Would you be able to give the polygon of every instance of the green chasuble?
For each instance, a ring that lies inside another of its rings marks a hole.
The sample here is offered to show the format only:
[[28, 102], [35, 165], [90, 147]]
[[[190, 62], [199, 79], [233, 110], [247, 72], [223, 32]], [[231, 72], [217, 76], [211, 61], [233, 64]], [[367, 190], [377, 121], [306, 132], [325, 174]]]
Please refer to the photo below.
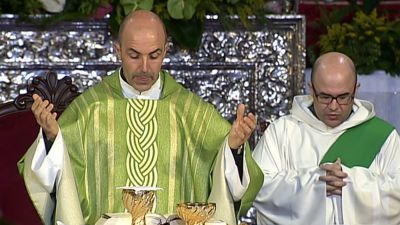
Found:
[[176, 203], [187, 201], [207, 201], [211, 189], [209, 177], [213, 162], [230, 129], [230, 124], [220, 116], [211, 104], [205, 102], [193, 93], [185, 89], [165, 72], [161, 72], [162, 86], [162, 94], [159, 100], [126, 99], [122, 93], [118, 72], [114, 72], [111, 76], [104, 78], [103, 82], [85, 92], [74, 101], [62, 115], [59, 121], [69, 154], [77, 188], [81, 209], [86, 223], [94, 224], [104, 212], [124, 212], [121, 191], [115, 187], [124, 186], [156, 186], [164, 189], [157, 192], [155, 212], [161, 214], [175, 213]]
[[[97, 85], [90, 88], [74, 100], [62, 115], [59, 121], [68, 154], [64, 153], [64, 166], [56, 194], [57, 204], [53, 207], [49, 194], [35, 179], [35, 174], [30, 170], [32, 158], [38, 141], [34, 143], [20, 162], [20, 168], [23, 172], [26, 185], [33, 202], [46, 224], [51, 224], [52, 211], [55, 206], [55, 220], [61, 220], [67, 225], [94, 224], [105, 213], [124, 212], [121, 190], [115, 188], [122, 186], [156, 186], [164, 189], [157, 192], [154, 212], [161, 214], [175, 213], [177, 202], [212, 201], [217, 203], [217, 219], [222, 219], [230, 224], [236, 224], [233, 209], [233, 203], [223, 175], [224, 163], [222, 151], [225, 139], [230, 129], [230, 125], [211, 104], [207, 103], [195, 94], [185, 89], [163, 70], [160, 74], [162, 81], [162, 93], [159, 100], [126, 99], [122, 93], [117, 70]], [[249, 166], [256, 166], [249, 153], [246, 161]], [[213, 173], [213, 179], [209, 178]]]

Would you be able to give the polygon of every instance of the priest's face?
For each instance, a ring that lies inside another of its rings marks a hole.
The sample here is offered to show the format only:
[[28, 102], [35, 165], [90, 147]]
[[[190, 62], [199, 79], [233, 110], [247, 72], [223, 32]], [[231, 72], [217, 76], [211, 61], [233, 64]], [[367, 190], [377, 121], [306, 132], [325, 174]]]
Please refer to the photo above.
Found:
[[350, 70], [341, 70], [337, 68], [333, 68], [332, 70], [327, 70], [323, 69], [316, 72], [311, 85], [311, 93], [313, 97], [313, 103], [315, 112], [318, 118], [329, 127], [334, 127], [338, 126], [348, 119], [352, 111], [355, 93], [357, 89], [356, 80], [356, 75]]
[[130, 16], [132, 17], [126, 21], [122, 30], [119, 35], [119, 40], [115, 47], [122, 62], [122, 68], [126, 79], [129, 84], [137, 90], [141, 92], [149, 90], [156, 81], [157, 81], [163, 60], [167, 50], [165, 31], [161, 21], [152, 14], [140, 12]]

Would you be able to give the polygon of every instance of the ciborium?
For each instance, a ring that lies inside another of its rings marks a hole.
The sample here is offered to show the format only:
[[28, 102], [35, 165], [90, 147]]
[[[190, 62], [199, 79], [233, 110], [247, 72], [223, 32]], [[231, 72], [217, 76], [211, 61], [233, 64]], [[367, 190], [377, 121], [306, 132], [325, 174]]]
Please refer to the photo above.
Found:
[[191, 203], [181, 203], [177, 204], [177, 206], [176, 210], [177, 214], [181, 219], [185, 221], [186, 225], [202, 225], [209, 219], [214, 215], [216, 208], [216, 204], [214, 203], [198, 202], [195, 202]]
[[146, 214], [152, 209], [155, 197], [156, 188], [148, 187], [123, 187], [122, 190], [122, 198], [125, 209], [131, 214], [132, 218], [132, 225], [146, 225], [145, 218]]

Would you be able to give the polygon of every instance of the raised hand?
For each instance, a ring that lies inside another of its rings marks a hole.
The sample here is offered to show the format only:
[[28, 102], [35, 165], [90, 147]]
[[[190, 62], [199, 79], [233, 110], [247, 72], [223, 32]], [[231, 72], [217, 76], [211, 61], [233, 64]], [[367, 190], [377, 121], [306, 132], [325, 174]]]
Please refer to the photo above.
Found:
[[342, 189], [346, 184], [347, 183], [342, 180], [348, 176], [347, 173], [343, 172], [341, 166], [341, 162], [340, 158], [338, 158], [335, 163], [328, 164], [330, 163], [320, 165], [320, 168], [326, 171], [326, 175], [325, 176], [321, 176], [320, 175], [319, 180], [327, 182], [326, 183], [326, 188], [327, 196], [334, 195], [341, 195], [342, 193]]
[[244, 115], [245, 109], [245, 108], [244, 104], [240, 104], [237, 109], [237, 116], [231, 128], [228, 139], [228, 144], [231, 149], [237, 149], [247, 141], [254, 130], [255, 130], [256, 126], [256, 120], [255, 116], [251, 113], [250, 113], [246, 116]]
[[37, 122], [42, 128], [45, 133], [48, 140], [50, 140], [54, 141], [58, 133], [59, 129], [58, 123], [57, 123], [56, 119], [57, 113], [53, 112], [52, 111], [54, 107], [53, 103], [52, 105], [47, 99], [43, 101], [41, 97], [37, 94], [33, 94], [32, 98], [33, 96], [34, 101], [31, 107], [31, 109], [34, 115]]

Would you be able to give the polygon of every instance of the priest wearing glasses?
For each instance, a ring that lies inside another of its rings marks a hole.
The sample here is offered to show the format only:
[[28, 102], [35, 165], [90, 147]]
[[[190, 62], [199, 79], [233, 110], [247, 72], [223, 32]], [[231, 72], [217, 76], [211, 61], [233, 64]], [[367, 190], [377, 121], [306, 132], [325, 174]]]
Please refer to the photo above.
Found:
[[363, 224], [400, 224], [400, 138], [394, 127], [376, 116], [372, 103], [355, 98], [359, 86], [355, 67], [351, 59], [342, 53], [330, 52], [319, 57], [313, 67], [310, 87], [311, 95], [295, 96], [290, 115], [279, 118], [268, 127], [255, 149], [253, 156], [264, 173], [264, 182], [253, 204], [257, 210], [258, 224], [305, 224], [309, 225], [338, 224], [354, 225]]

